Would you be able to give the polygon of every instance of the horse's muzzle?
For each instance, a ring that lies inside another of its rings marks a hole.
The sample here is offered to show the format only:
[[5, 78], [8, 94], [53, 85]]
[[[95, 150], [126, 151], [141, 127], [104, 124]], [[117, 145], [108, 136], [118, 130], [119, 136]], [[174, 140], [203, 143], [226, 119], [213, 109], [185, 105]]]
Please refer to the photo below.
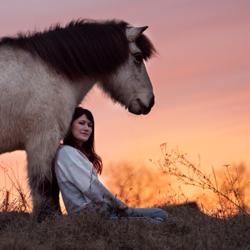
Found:
[[141, 114], [145, 115], [149, 113], [155, 102], [154, 101], [154, 96], [152, 96], [149, 101], [147, 105], [139, 98], [136, 99], [131, 101], [130, 105], [128, 107], [129, 112], [130, 112], [137, 115], [141, 115]]

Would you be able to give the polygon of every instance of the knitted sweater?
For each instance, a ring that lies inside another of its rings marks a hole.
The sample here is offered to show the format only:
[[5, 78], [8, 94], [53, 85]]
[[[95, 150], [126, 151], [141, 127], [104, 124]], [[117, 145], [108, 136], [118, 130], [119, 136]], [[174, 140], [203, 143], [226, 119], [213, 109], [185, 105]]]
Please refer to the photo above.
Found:
[[59, 149], [57, 153], [55, 164], [55, 171], [58, 183], [67, 212], [70, 214], [80, 211], [84, 207], [92, 202], [95, 203], [104, 202], [110, 207], [115, 208], [125, 204], [117, 198], [102, 184], [97, 175], [92, 163], [88, 159], [82, 152], [73, 147], [66, 145], [62, 145]]

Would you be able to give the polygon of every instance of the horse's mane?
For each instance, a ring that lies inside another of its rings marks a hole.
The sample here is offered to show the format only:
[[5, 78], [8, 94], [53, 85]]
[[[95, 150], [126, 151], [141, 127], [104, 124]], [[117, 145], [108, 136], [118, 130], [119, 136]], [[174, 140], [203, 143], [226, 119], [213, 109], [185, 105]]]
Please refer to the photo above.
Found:
[[[73, 80], [86, 76], [103, 77], [113, 72], [123, 63], [128, 59], [129, 51], [128, 43], [125, 32], [126, 27], [130, 25], [123, 21], [114, 21], [98, 22], [84, 19], [80, 20], [72, 21], [63, 27], [58, 24], [52, 26], [47, 30], [41, 32], [25, 33], [27, 34], [20, 33], [15, 37], [5, 37], [0, 40], [0, 46], [5, 45], [25, 50], [29, 52], [34, 56], [39, 57], [46, 63], [60, 73]], [[148, 38], [142, 34], [136, 41], [137, 45], [141, 50], [146, 61], [156, 51]]]

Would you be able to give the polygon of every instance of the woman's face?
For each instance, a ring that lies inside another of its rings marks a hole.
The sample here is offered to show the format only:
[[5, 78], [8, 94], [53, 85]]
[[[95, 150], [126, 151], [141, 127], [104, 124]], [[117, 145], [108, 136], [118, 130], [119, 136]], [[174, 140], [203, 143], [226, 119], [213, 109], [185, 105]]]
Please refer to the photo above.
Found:
[[85, 114], [74, 120], [74, 122], [72, 124], [71, 131], [72, 129], [72, 133], [78, 144], [81, 145], [88, 140], [92, 133], [93, 128], [92, 130], [93, 125], [91, 121], [87, 118]]

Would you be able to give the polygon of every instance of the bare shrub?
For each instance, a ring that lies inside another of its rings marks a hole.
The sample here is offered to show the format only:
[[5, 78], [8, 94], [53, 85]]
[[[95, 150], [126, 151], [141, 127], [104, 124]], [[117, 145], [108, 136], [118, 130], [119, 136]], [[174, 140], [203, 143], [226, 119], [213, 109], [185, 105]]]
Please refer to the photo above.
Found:
[[161, 148], [163, 158], [157, 162], [158, 168], [165, 174], [173, 177], [182, 184], [196, 187], [201, 189], [204, 191], [210, 191], [216, 199], [217, 209], [209, 212], [218, 216], [229, 216], [238, 213], [247, 213], [249, 209], [249, 204], [246, 198], [246, 193], [249, 192], [249, 174], [245, 165], [244, 164], [236, 165], [225, 165], [223, 170], [221, 170], [216, 173], [213, 167], [210, 174], [207, 174], [201, 170], [199, 162], [197, 165], [193, 163], [188, 159], [187, 154], [183, 154], [178, 150], [168, 149], [166, 143], [162, 143]]
[[[15, 174], [12, 168], [7, 168], [3, 166], [0, 165], [0, 169], [1, 169], [4, 176], [5, 182], [7, 181], [11, 184], [11, 188], [3, 187], [0, 190], [0, 211], [3, 212], [17, 211], [20, 212], [30, 212], [31, 210], [31, 203], [29, 197], [29, 193], [25, 193], [25, 192], [22, 186]], [[8, 172], [10, 171], [11, 173]]]
[[136, 166], [126, 163], [122, 163], [124, 164], [108, 166], [108, 170], [107, 177], [105, 182], [112, 192], [119, 198], [130, 206], [135, 207], [142, 207], [153, 206], [157, 204], [163, 204], [170, 203], [170, 200], [176, 198], [176, 195], [173, 195], [173, 191], [171, 185], [167, 176], [161, 175], [161, 173], [158, 169], [145, 166]]

